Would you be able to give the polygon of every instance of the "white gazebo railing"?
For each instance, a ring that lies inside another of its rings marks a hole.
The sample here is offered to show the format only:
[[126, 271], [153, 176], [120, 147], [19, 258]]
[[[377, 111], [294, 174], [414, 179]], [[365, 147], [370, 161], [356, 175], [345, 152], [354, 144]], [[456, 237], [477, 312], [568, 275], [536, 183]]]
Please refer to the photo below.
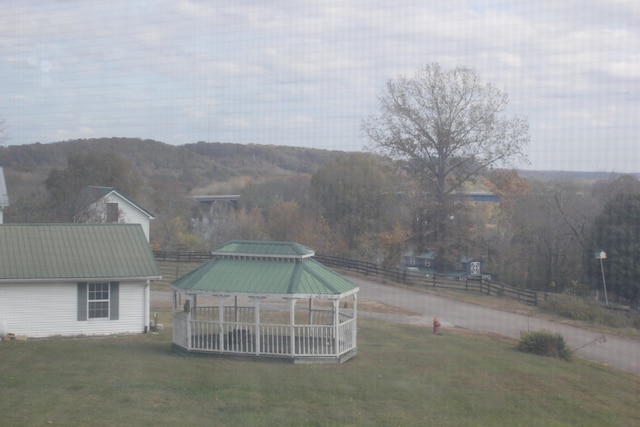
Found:
[[353, 356], [357, 350], [356, 343], [356, 298], [353, 294], [354, 309], [340, 308], [338, 300], [332, 302], [331, 307], [325, 308], [315, 308], [310, 300], [308, 310], [295, 310], [295, 302], [291, 302], [289, 311], [280, 305], [276, 310], [265, 310], [258, 301], [255, 306], [219, 305], [197, 306], [185, 305], [185, 311], [174, 312], [173, 323], [173, 344], [187, 351], [236, 355], [263, 356], [271, 356], [301, 361], [308, 359], [319, 361], [336, 361], [341, 362]]

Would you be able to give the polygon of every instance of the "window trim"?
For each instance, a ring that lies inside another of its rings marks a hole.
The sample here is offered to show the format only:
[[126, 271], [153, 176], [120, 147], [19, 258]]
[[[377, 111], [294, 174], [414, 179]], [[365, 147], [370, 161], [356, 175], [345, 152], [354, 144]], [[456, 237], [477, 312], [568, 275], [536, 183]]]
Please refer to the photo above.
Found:
[[[77, 284], [77, 321], [94, 321], [115, 320], [119, 320], [119, 282], [81, 282]], [[109, 291], [108, 308], [108, 316], [106, 317], [89, 318], [89, 284], [94, 284], [97, 283], [109, 283], [108, 293]]]
[[[110, 319], [110, 307], [111, 303], [110, 298], [110, 289], [111, 287], [109, 282], [87, 282], [87, 319], [89, 320]], [[106, 298], [98, 297], [98, 295], [104, 296], [102, 295], [106, 292]], [[104, 308], [101, 306], [106, 303], [106, 313], [104, 312]], [[97, 312], [101, 315], [96, 315]]]

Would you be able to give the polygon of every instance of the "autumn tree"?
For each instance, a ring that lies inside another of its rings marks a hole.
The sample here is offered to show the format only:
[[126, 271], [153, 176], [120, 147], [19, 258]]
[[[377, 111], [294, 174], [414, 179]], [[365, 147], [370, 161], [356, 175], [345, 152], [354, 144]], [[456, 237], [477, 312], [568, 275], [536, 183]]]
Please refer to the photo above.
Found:
[[[632, 307], [638, 307], [640, 300], [640, 247], [638, 243], [640, 239], [640, 193], [620, 193], [608, 202], [601, 214], [595, 221], [592, 238], [592, 247], [605, 251], [607, 258], [603, 264], [609, 290], [628, 299]], [[591, 264], [595, 264], [594, 249], [588, 258]]]
[[299, 241], [299, 237], [303, 222], [304, 215], [295, 201], [279, 202], [271, 206], [267, 214], [266, 229], [269, 236], [272, 240], [283, 241]]
[[513, 283], [521, 283], [531, 288], [558, 292], [575, 282], [584, 283], [586, 276], [583, 261], [584, 249], [590, 234], [590, 229], [596, 210], [586, 184], [582, 182], [553, 180], [555, 181], [530, 181], [528, 191], [516, 200], [509, 220], [512, 231], [511, 247], [508, 254], [502, 254], [511, 273], [502, 277]]
[[93, 152], [85, 154], [72, 155], [67, 158], [67, 166], [64, 170], [53, 169], [45, 181], [45, 185], [49, 196], [55, 219], [69, 221], [84, 206], [80, 206], [82, 189], [89, 185], [113, 187], [128, 197], [135, 199], [142, 182], [140, 175], [133, 169], [126, 159], [114, 152], [99, 153]]
[[527, 119], [515, 117], [507, 118], [503, 114], [508, 104], [508, 94], [489, 83], [482, 82], [473, 69], [462, 67], [447, 70], [434, 63], [417, 70], [413, 77], [400, 76], [395, 80], [389, 80], [380, 98], [380, 113], [363, 120], [362, 129], [371, 141], [371, 150], [401, 161], [410, 176], [414, 177], [420, 184], [426, 207], [432, 207], [432, 216], [424, 235], [417, 236], [417, 246], [435, 246], [436, 251], [448, 239], [446, 227], [450, 215], [448, 203], [449, 196], [486, 169], [506, 165], [517, 159], [525, 159], [523, 150], [529, 139]]
[[356, 255], [363, 256], [375, 243], [375, 234], [389, 227], [394, 190], [390, 176], [380, 159], [370, 153], [346, 153], [327, 162], [312, 176], [310, 192], [315, 209], [327, 222], [332, 229], [341, 229], [350, 252], [360, 252]]

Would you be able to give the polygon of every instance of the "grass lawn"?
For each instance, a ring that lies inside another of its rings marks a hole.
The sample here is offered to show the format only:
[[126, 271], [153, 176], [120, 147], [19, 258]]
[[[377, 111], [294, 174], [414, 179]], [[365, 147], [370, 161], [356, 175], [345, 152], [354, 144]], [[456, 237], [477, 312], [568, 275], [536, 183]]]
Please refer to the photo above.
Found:
[[[308, 426], [614, 426], [640, 425], [640, 377], [578, 359], [571, 363], [517, 352], [513, 340], [449, 330], [439, 337], [422, 327], [360, 319], [358, 335], [359, 355], [342, 365], [300, 365], [249, 362], [212, 357], [180, 355], [171, 351], [171, 327], [157, 334], [89, 339], [64, 339], [0, 342], [0, 424], [25, 426], [56, 425], [81, 425], [104, 426], [124, 425]], [[169, 311], [162, 311], [160, 321], [169, 327]]]

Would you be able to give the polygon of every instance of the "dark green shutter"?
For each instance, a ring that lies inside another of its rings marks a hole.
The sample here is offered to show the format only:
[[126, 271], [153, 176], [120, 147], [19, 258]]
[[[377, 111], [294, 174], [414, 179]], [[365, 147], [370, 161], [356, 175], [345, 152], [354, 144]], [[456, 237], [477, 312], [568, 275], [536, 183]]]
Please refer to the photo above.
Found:
[[77, 321], [87, 321], [87, 283], [78, 283], [77, 290]]
[[109, 304], [110, 308], [110, 320], [119, 320], [119, 282], [110, 282], [110, 290], [109, 294], [110, 298]]

